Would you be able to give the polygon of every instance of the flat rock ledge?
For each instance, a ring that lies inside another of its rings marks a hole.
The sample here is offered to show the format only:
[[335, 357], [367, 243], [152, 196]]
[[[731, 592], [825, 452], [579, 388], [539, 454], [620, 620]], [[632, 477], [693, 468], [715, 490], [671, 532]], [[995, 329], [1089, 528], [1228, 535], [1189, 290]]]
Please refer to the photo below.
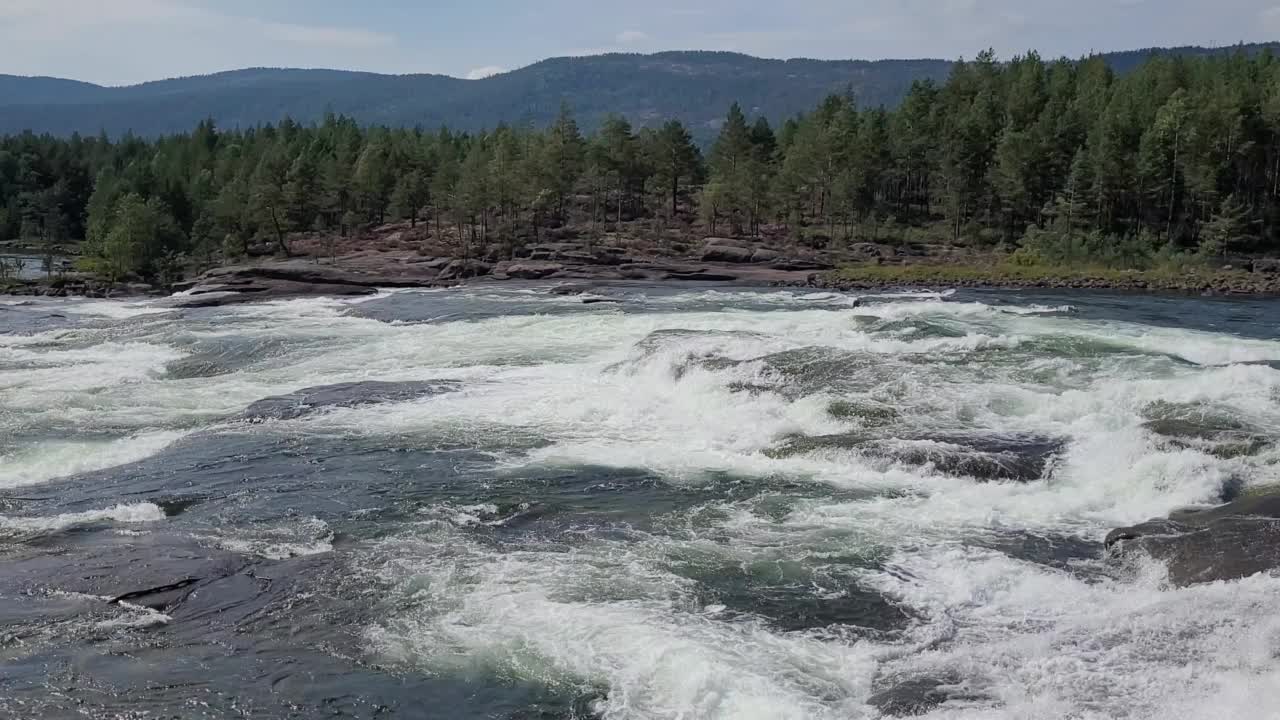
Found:
[[176, 293], [171, 300], [173, 306], [187, 308], [212, 307], [257, 301], [310, 296], [355, 296], [375, 294], [380, 287], [420, 287], [433, 285], [432, 281], [419, 278], [391, 277], [296, 262], [256, 266], [233, 266], [210, 270], [193, 281], [175, 286]]

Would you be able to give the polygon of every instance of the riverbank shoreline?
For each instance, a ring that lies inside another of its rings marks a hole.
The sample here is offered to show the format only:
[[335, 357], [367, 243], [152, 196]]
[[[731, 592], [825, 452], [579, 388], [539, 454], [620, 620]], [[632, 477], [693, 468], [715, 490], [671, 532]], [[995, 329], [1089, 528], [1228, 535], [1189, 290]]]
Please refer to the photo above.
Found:
[[988, 267], [957, 263], [953, 264], [926, 264], [846, 266], [819, 276], [810, 287], [841, 291], [880, 290], [894, 288], [955, 288], [1093, 290], [1172, 293], [1217, 296], [1280, 297], [1280, 274], [1259, 272], [1190, 270], [1185, 272], [1155, 271], [1120, 271], [1107, 269], [1026, 267], [1010, 265], [995, 265]]
[[995, 263], [980, 265], [972, 262], [864, 263], [833, 267], [810, 261], [736, 262], [712, 261], [704, 258], [624, 257], [603, 250], [592, 256], [562, 254], [540, 259], [524, 258], [497, 262], [449, 257], [427, 257], [411, 252], [381, 252], [345, 256], [335, 261], [313, 257], [271, 258], [254, 263], [219, 266], [167, 287], [137, 283], [113, 283], [81, 274], [35, 279], [12, 280], [0, 286], [0, 295], [103, 298], [172, 296], [189, 306], [218, 305], [302, 296], [368, 294], [379, 288], [439, 288], [486, 282], [543, 280], [581, 283], [626, 281], [718, 284], [761, 287], [806, 288], [846, 292], [918, 289], [1102, 290], [1207, 296], [1280, 297], [1280, 273], [1204, 269], [1139, 271], [1098, 268], [1042, 267]]

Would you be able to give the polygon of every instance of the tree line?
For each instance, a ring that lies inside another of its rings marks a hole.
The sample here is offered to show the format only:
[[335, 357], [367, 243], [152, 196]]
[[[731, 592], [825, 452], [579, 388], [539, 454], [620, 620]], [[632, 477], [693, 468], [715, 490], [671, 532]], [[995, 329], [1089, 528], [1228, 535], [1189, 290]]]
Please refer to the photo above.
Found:
[[1029, 262], [1139, 267], [1171, 254], [1207, 257], [1280, 251], [1280, 63], [1269, 52], [1193, 58], [1161, 55], [1120, 76], [1101, 58], [1047, 61], [1032, 52], [1001, 63], [990, 50], [956, 64], [946, 83], [916, 82], [899, 108], [863, 108], [850, 93], [832, 95], [812, 111], [775, 124], [732, 105], [705, 153], [677, 120], [636, 128], [625, 117], [609, 117], [595, 134], [583, 135], [567, 105], [549, 128], [502, 125], [478, 134], [360, 126], [351, 119], [333, 115], [306, 127], [291, 120], [256, 128], [224, 130], [205, 120], [189, 133], [159, 138], [57, 137], [29, 133], [0, 137], [0, 238], [24, 238], [51, 248], [81, 239], [84, 263], [106, 276], [168, 278], [190, 268], [267, 250], [287, 255], [298, 232], [337, 236], [394, 219], [424, 225], [433, 238], [457, 244], [459, 252], [509, 253], [567, 223], [591, 237], [613, 231], [780, 237], [818, 247], [905, 237], [1009, 251]]

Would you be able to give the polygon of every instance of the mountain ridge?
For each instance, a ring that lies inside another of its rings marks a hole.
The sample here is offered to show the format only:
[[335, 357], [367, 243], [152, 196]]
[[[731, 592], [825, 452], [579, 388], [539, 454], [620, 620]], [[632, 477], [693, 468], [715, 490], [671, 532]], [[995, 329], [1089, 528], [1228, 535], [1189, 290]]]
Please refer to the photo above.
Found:
[[[895, 105], [915, 80], [945, 80], [955, 61], [929, 58], [872, 60], [773, 59], [723, 51], [667, 51], [653, 54], [623, 53], [548, 58], [515, 70], [474, 80], [426, 73], [392, 74], [320, 68], [246, 68], [119, 86], [106, 86], [61, 78], [0, 75], [0, 133], [36, 132], [59, 135], [107, 133], [116, 137], [128, 132], [147, 137], [183, 132], [210, 116], [223, 127], [247, 127], [277, 122], [287, 116], [304, 123], [317, 122], [327, 112], [347, 114], [363, 124], [433, 127], [445, 124], [463, 131], [490, 128], [502, 122], [547, 124], [567, 101], [587, 129], [595, 128], [610, 113], [619, 113], [638, 126], [678, 118], [702, 139], [711, 134], [728, 104], [739, 101], [748, 113], [779, 120], [811, 107], [828, 93], [852, 90], [863, 106]], [[1218, 47], [1149, 48], [1098, 54], [1123, 73], [1153, 54], [1191, 56], [1280, 49], [1280, 42]]]

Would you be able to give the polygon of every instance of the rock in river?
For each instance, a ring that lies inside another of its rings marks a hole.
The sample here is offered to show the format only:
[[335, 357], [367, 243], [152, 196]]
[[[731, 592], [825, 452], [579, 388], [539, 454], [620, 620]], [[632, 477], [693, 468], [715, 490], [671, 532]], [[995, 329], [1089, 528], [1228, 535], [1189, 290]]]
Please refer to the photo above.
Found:
[[1065, 443], [1061, 439], [1030, 435], [1004, 435], [926, 434], [887, 439], [852, 433], [821, 436], [799, 436], [790, 438], [781, 445], [766, 451], [766, 455], [779, 458], [824, 451], [852, 450], [869, 457], [881, 458], [909, 465], [931, 466], [939, 473], [991, 481], [1034, 481], [1043, 477], [1052, 459], [1062, 451]]
[[171, 300], [175, 306], [184, 308], [211, 307], [265, 300], [316, 295], [349, 296], [375, 294], [378, 287], [414, 287], [431, 284], [422, 278], [390, 277], [361, 273], [296, 261], [256, 266], [237, 266], [213, 269], [186, 285], [185, 290]]
[[450, 391], [456, 389], [454, 384], [442, 381], [382, 382], [367, 381], [346, 383], [308, 388], [284, 395], [264, 399], [251, 404], [237, 419], [253, 422], [294, 419], [325, 407], [342, 407], [406, 401]]
[[1112, 531], [1105, 541], [1112, 558], [1124, 558], [1139, 555], [1149, 556], [1167, 564], [1169, 581], [1176, 586], [1185, 586], [1199, 583], [1238, 579], [1280, 568], [1280, 493], [1247, 496], [1218, 507], [1202, 510], [1194, 509], [1175, 512], [1170, 517]]

